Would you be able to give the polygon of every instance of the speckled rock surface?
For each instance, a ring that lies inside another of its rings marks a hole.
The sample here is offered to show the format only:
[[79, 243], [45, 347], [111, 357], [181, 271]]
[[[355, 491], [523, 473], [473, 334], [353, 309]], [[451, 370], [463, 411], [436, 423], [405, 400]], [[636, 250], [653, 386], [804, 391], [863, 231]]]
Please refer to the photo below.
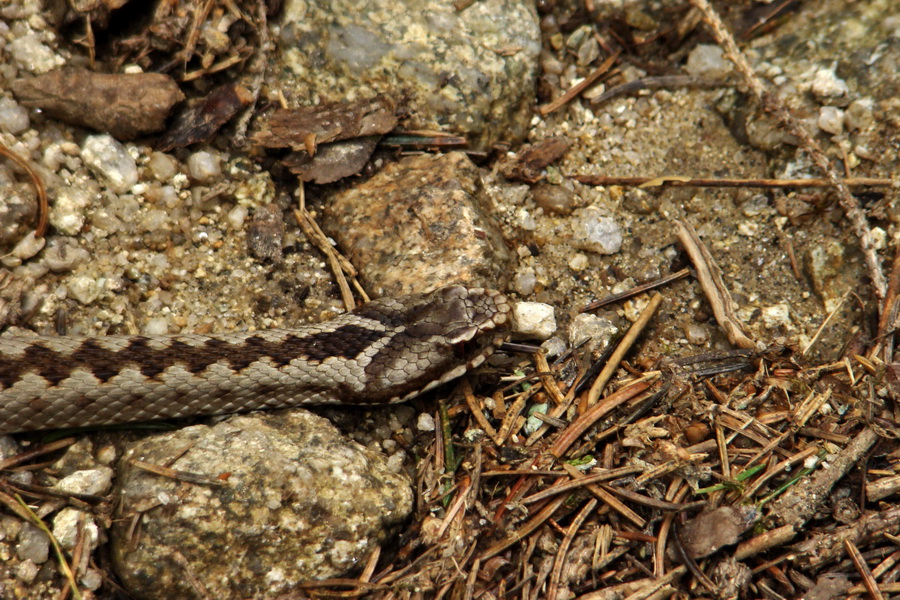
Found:
[[401, 125], [408, 129], [440, 130], [467, 136], [473, 149], [488, 149], [497, 141], [520, 141], [530, 121], [541, 36], [532, 3], [515, 0], [485, 0], [458, 10], [450, 3], [409, 0], [382, 2], [375, 0], [333, 0], [326, 2], [286, 1], [284, 16], [277, 40], [289, 73], [279, 85], [307, 102], [347, 100], [383, 93], [395, 98], [406, 98], [410, 118]]
[[326, 207], [324, 225], [359, 270], [367, 288], [379, 296], [432, 290], [448, 282], [502, 289], [508, 280], [510, 256], [494, 222], [492, 202], [482, 190], [480, 170], [462, 153], [410, 157], [388, 166], [380, 173], [365, 183], [335, 195]]
[[[112, 552], [121, 581], [139, 598], [193, 597], [186, 572], [201, 574], [206, 593], [215, 598], [275, 598], [301, 581], [340, 576], [354, 569], [408, 516], [412, 508], [412, 492], [409, 480], [388, 470], [383, 457], [341, 437], [329, 421], [300, 409], [271, 416], [236, 417], [212, 426], [192, 426], [176, 432], [148, 437], [125, 451], [115, 493], [120, 501], [120, 517], [112, 531]], [[128, 466], [133, 458], [205, 476], [221, 486], [177, 481]], [[129, 536], [132, 516], [139, 514], [135, 540]]]

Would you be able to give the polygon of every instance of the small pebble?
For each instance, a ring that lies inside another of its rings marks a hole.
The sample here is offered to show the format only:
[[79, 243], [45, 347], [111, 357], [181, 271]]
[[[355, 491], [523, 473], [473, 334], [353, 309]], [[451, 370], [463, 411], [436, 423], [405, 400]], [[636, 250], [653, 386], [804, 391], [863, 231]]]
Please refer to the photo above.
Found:
[[592, 35], [583, 39], [576, 52], [576, 63], [580, 66], [588, 65], [595, 61], [599, 56], [600, 50], [599, 45], [595, 37]]
[[72, 238], [61, 237], [52, 239], [42, 257], [43, 263], [53, 272], [63, 272], [70, 271], [79, 265], [87, 262], [90, 258], [90, 253], [85, 249], [78, 246], [76, 241]]
[[23, 132], [29, 128], [30, 122], [27, 109], [18, 104], [11, 98], [0, 98], [0, 130], [15, 135]]
[[573, 271], [579, 272], [584, 270], [589, 267], [589, 259], [585, 254], [581, 253], [577, 253], [569, 260], [568, 265]]
[[470, 428], [464, 432], [463, 436], [466, 442], [472, 444], [477, 443], [486, 439], [487, 437], [485, 431], [479, 428]]
[[660, 198], [657, 194], [648, 192], [647, 190], [636, 188], [626, 188], [622, 202], [624, 207], [633, 212], [646, 215], [655, 212], [658, 208], [660, 202]]
[[40, 564], [45, 563], [49, 556], [50, 542], [48, 536], [42, 531], [29, 523], [23, 526], [19, 533], [18, 540], [16, 546], [16, 555], [22, 560], [29, 560], [36, 564]]
[[64, 64], [63, 58], [57, 55], [46, 45], [42, 42], [37, 34], [32, 33], [15, 39], [9, 44], [9, 51], [17, 64], [26, 71], [36, 74], [44, 73]]
[[99, 536], [99, 530], [92, 516], [85, 512], [72, 508], [67, 507], [59, 511], [53, 520], [52, 532], [54, 536], [64, 550], [70, 551], [74, 549], [79, 529], [79, 521], [83, 518], [85, 523], [84, 532], [85, 550], [90, 553], [97, 547]]
[[536, 412], [545, 415], [547, 414], [548, 404], [544, 403], [535, 404], [530, 407], [528, 411], [528, 417], [524, 426], [523, 430], [526, 435], [530, 435], [539, 429], [544, 423], [543, 421], [534, 416]]
[[237, 204], [231, 211], [229, 211], [226, 217], [230, 227], [235, 230], [241, 230], [248, 215], [248, 208]]
[[166, 335], [168, 332], [168, 321], [163, 317], [155, 317], [148, 320], [143, 331], [144, 335], [155, 336]]
[[525, 267], [519, 269], [516, 273], [513, 284], [514, 288], [519, 295], [525, 297], [531, 295], [534, 291], [536, 283], [536, 275], [534, 269], [530, 267]]
[[192, 154], [187, 161], [188, 170], [191, 177], [198, 182], [205, 183], [211, 182], [221, 175], [221, 160], [218, 153], [209, 151], [199, 151]]
[[429, 413], [421, 413], [418, 417], [416, 425], [419, 431], [428, 432], [435, 431], [435, 422], [432, 415]]
[[537, 227], [537, 223], [530, 211], [524, 207], [519, 207], [515, 214], [517, 225], [522, 229], [526, 231], [534, 231]]
[[148, 163], [148, 166], [156, 179], [162, 182], [168, 182], [178, 171], [178, 164], [172, 157], [167, 154], [160, 152], [153, 152]]
[[837, 77], [833, 69], [829, 68], [824, 68], [817, 71], [811, 86], [812, 93], [821, 100], [825, 100], [839, 98], [848, 94], [849, 90], [845, 81]]
[[85, 275], [72, 277], [68, 284], [68, 294], [84, 305], [92, 304], [99, 296], [100, 290], [98, 282], [95, 278]]
[[86, 494], [99, 496], [104, 494], [110, 490], [113, 472], [111, 468], [107, 467], [100, 468], [81, 470], [74, 472], [58, 481], [54, 487], [59, 490], [67, 493], [78, 494]]
[[389, 455], [385, 465], [390, 472], [397, 473], [403, 473], [407, 459], [406, 451], [400, 450]]
[[80, 579], [81, 584], [88, 590], [95, 591], [99, 589], [103, 582], [103, 577], [99, 570], [93, 569], [87, 569]]
[[684, 328], [685, 335], [689, 343], [700, 346], [706, 344], [709, 340], [709, 334], [707, 330], [703, 325], [696, 323], [689, 323]]
[[514, 320], [516, 327], [515, 334], [524, 338], [532, 339], [545, 340], [555, 333], [557, 326], [553, 307], [547, 304], [535, 302], [518, 302], [513, 306]]
[[29, 560], [23, 560], [18, 566], [16, 570], [16, 578], [26, 584], [32, 584], [37, 576], [39, 569], [36, 564]]
[[554, 215], [568, 215], [574, 210], [576, 203], [576, 198], [574, 192], [565, 189], [564, 187], [547, 183], [540, 183], [533, 188], [532, 193], [532, 197], [537, 207], [542, 208], [545, 214]]
[[153, 233], [165, 229], [170, 219], [170, 213], [167, 211], [159, 209], [153, 209], [147, 211], [139, 224], [139, 229], [148, 233]]
[[19, 258], [12, 255], [7, 255], [0, 258], [0, 264], [7, 268], [12, 269], [20, 267], [23, 263], [22, 259]]
[[117, 459], [117, 453], [116, 446], [113, 444], [108, 444], [101, 447], [96, 453], [96, 457], [98, 462], [104, 465], [110, 465]]
[[698, 77], [713, 79], [720, 79], [725, 77], [731, 72], [733, 67], [730, 61], [725, 59], [723, 50], [717, 45], [703, 44], [698, 44], [691, 52], [688, 57], [685, 69], [689, 74]]
[[61, 186], [57, 191], [54, 205], [49, 217], [50, 222], [59, 233], [70, 236], [77, 235], [83, 228], [85, 221], [85, 210], [91, 203], [93, 196], [91, 192], [76, 185], [71, 186]]
[[614, 219], [601, 215], [599, 210], [593, 207], [588, 207], [574, 212], [571, 227], [573, 235], [572, 244], [579, 249], [604, 254], [615, 254], [621, 249], [623, 238], [621, 230]]
[[761, 312], [762, 320], [766, 328], [773, 329], [779, 327], [788, 327], [791, 325], [790, 310], [788, 303], [783, 302], [771, 306], [763, 307]]
[[740, 209], [743, 215], [749, 218], [752, 217], [756, 217], [763, 213], [768, 208], [768, 198], [763, 194], [755, 194], [741, 204]]
[[843, 131], [844, 123], [844, 112], [838, 108], [831, 106], [825, 106], [820, 108], [817, 123], [819, 128], [828, 133], [835, 135], [839, 134]]
[[20, 240], [13, 249], [11, 255], [21, 260], [26, 260], [36, 255], [39, 251], [43, 249], [46, 243], [46, 237], [36, 238], [35, 231], [31, 231]]
[[13, 437], [6, 435], [0, 436], [0, 461], [16, 455], [21, 451], [20, 447]]
[[847, 128], [852, 131], [859, 131], [868, 129], [874, 127], [876, 121], [874, 113], [874, 101], [870, 98], [862, 98], [853, 101], [847, 108], [844, 117], [844, 122]]
[[545, 352], [548, 357], [554, 357], [562, 355], [566, 351], [567, 347], [565, 340], [561, 336], [557, 335], [548, 339], [541, 344], [541, 347]]
[[117, 193], [124, 193], [130, 190], [138, 181], [138, 173], [135, 161], [129, 153], [124, 145], [111, 136], [105, 134], [101, 135], [88, 136], [85, 140], [82, 150], [82, 159], [91, 170], [105, 181], [110, 190]]
[[576, 316], [572, 321], [568, 329], [569, 338], [573, 346], [577, 346], [585, 340], [589, 339], [593, 340], [589, 344], [592, 352], [601, 348], [608, 344], [611, 338], [618, 332], [618, 328], [607, 318], [587, 313], [583, 313]]

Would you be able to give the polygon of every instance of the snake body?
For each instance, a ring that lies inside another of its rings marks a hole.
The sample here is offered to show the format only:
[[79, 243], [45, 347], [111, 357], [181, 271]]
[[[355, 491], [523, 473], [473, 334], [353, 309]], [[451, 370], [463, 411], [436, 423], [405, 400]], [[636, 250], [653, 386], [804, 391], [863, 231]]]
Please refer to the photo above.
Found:
[[45, 429], [89, 426], [280, 408], [308, 404], [373, 404], [402, 402], [452, 379], [481, 364], [507, 336], [510, 325], [510, 303], [504, 295], [492, 290], [451, 286], [427, 294], [375, 300], [328, 322], [295, 328], [212, 335], [69, 337], [0, 337], [0, 434]]

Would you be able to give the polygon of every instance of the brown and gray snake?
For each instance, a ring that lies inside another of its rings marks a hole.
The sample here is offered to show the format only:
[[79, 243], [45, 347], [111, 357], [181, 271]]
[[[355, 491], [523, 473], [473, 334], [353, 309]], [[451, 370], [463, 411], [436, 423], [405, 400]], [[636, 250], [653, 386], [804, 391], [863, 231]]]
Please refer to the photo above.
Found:
[[68, 337], [0, 337], [0, 434], [220, 414], [315, 404], [374, 404], [402, 402], [457, 377], [482, 363], [507, 336], [511, 325], [511, 304], [503, 294], [492, 290], [451, 286], [427, 294], [375, 300], [328, 322], [295, 328], [215, 335]]

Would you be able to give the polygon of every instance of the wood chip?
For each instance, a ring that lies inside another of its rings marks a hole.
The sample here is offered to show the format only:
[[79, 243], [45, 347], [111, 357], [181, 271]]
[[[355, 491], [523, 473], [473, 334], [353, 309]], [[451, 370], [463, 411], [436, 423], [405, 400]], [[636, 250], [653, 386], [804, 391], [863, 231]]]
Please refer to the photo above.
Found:
[[241, 86], [231, 82], [214, 89], [204, 98], [195, 99], [189, 102], [187, 107], [177, 116], [175, 122], [156, 144], [159, 151], [165, 151], [207, 141], [242, 109], [254, 101], [253, 93]]
[[678, 228], [678, 236], [696, 269], [698, 279], [705, 294], [713, 309], [714, 316], [725, 332], [730, 342], [735, 345], [742, 348], [762, 350], [762, 347], [747, 334], [743, 324], [736, 314], [736, 308], [731, 295], [722, 278], [721, 272], [712, 255], [700, 239], [696, 232], [688, 222], [676, 221]]
[[52, 117], [71, 124], [106, 132], [120, 140], [128, 140], [139, 136], [162, 131], [174, 105], [183, 100], [184, 96], [173, 78], [160, 73], [104, 74], [76, 68], [66, 68], [49, 72], [33, 78], [16, 80], [11, 85], [14, 95], [23, 106], [42, 110]]
[[[259, 130], [252, 136], [252, 140], [256, 145], [268, 148], [289, 148], [307, 153], [311, 155], [315, 153], [315, 146], [326, 143], [354, 138], [386, 134], [398, 125], [393, 106], [386, 98], [379, 97], [372, 99], [308, 107], [276, 110], [262, 119]], [[310, 140], [314, 140], [314, 146], [310, 146]]]

